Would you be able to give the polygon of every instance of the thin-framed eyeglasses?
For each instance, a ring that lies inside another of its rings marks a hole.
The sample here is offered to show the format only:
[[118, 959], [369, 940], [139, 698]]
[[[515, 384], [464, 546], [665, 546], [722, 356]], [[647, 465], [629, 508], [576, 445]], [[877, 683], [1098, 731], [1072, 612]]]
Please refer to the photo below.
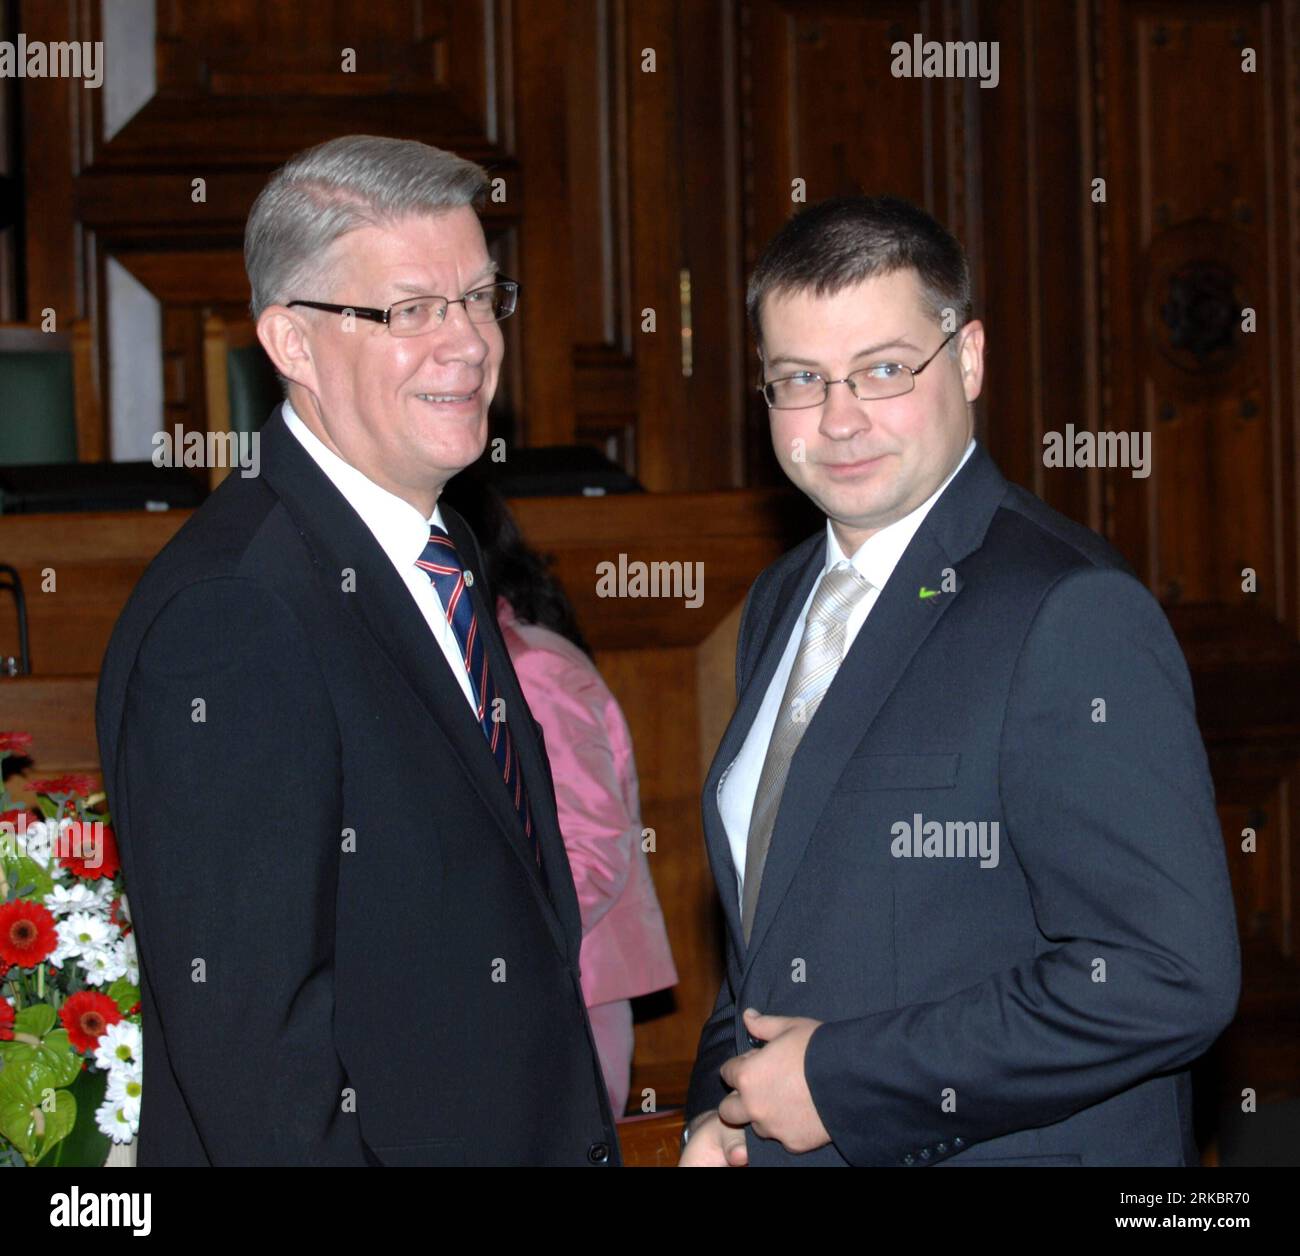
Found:
[[384, 324], [392, 336], [405, 337], [430, 332], [443, 326], [449, 305], [462, 304], [470, 321], [479, 324], [501, 321], [515, 311], [519, 285], [516, 281], [502, 277], [493, 283], [470, 290], [460, 298], [452, 299], [437, 295], [417, 296], [402, 300], [384, 309], [295, 300], [286, 303], [288, 307], [299, 306], [340, 314], [350, 314], [358, 318]]
[[857, 400], [880, 400], [903, 395], [913, 390], [916, 378], [963, 328], [959, 327], [947, 336], [929, 358], [914, 368], [892, 360], [875, 362], [841, 379], [827, 380], [821, 373], [804, 371], [759, 384], [758, 388], [770, 409], [789, 409], [810, 408], [822, 405], [828, 397], [830, 384], [846, 383]]

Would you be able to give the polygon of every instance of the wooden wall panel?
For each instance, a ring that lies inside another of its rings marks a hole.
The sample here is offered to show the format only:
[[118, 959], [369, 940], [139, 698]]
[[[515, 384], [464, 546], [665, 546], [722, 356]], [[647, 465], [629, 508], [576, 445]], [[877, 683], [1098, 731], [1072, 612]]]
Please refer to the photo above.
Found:
[[[1109, 275], [1113, 346], [1106, 366], [1114, 402], [1107, 428], [1149, 432], [1160, 476], [1155, 486], [1120, 471], [1105, 475], [1111, 531], [1149, 583], [1169, 602], [1211, 602], [1281, 611], [1277, 545], [1286, 509], [1271, 474], [1281, 423], [1276, 373], [1283, 365], [1269, 353], [1279, 333], [1290, 340], [1286, 300], [1297, 279], [1285, 220], [1277, 217], [1269, 196], [1270, 152], [1260, 140], [1286, 124], [1270, 94], [1265, 27], [1271, 5], [1239, 3], [1182, 8], [1111, 1], [1103, 6], [1103, 62], [1109, 106], [1104, 120], [1110, 161], [1105, 216], [1110, 226]], [[1191, 110], [1171, 108], [1193, 81], [1214, 92], [1215, 126], [1206, 127]], [[1258, 594], [1242, 592], [1242, 569], [1249, 565], [1264, 574]], [[1265, 59], [1258, 73], [1242, 73], [1242, 48], [1254, 47]], [[1256, 309], [1260, 331], [1246, 335], [1241, 326], [1243, 307]]]
[[[100, 350], [101, 392], [108, 396], [108, 311], [103, 294], [105, 267], [115, 258], [162, 303], [166, 422], [202, 429], [205, 421], [197, 330], [207, 312], [234, 311], [249, 300], [242, 264], [242, 237], [248, 209], [273, 169], [298, 150], [335, 135], [364, 132], [416, 138], [455, 150], [508, 180], [508, 200], [488, 206], [485, 225], [493, 251], [516, 260], [514, 235], [524, 208], [524, 180], [513, 155], [501, 145], [514, 140], [511, 0], [487, 0], [470, 5], [434, 0], [375, 5], [359, 0], [277, 5], [157, 0], [152, 93], [112, 137], [105, 136], [104, 93], [53, 79], [23, 80], [26, 223], [26, 303], [29, 315], [51, 306], [63, 325], [74, 317], [89, 318]], [[104, 35], [101, 4], [54, 5], [28, 0], [18, 6], [20, 27], [33, 39], [95, 39]], [[545, 301], [525, 301], [520, 319], [505, 332], [513, 350], [494, 409], [494, 433], [515, 438], [521, 404], [518, 341], [525, 332], [548, 326]], [[346, 51], [355, 51], [355, 74], [344, 70]], [[109, 57], [105, 76], [123, 73]]]
[[[953, 80], [893, 77], [890, 45], [922, 32], [928, 38], [974, 38], [973, 17], [968, 7], [947, 0], [866, 4], [829, 0], [742, 0], [739, 11], [744, 273], [748, 274], [765, 244], [801, 204], [792, 199], [794, 179], [803, 180], [800, 193], [808, 204], [839, 194], [893, 194], [909, 198], [939, 217], [979, 256], [979, 218], [966, 193], [979, 131], [968, 116], [974, 98], [993, 94]], [[768, 413], [756, 391], [759, 363], [748, 340], [744, 360], [747, 389], [747, 420], [744, 453], [748, 484], [781, 483], [781, 473], [770, 448]]]

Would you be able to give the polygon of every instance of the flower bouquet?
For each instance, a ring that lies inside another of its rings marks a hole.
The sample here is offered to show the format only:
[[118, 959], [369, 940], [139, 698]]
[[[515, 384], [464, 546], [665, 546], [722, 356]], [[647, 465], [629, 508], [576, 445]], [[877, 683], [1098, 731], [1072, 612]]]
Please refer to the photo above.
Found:
[[119, 861], [103, 793], [92, 794], [93, 779], [74, 774], [30, 783], [38, 798], [35, 810], [12, 800], [3, 781], [3, 764], [9, 756], [27, 757], [31, 735], [0, 731], [0, 1166], [102, 1166], [114, 1143], [130, 1143], [138, 1128], [142, 1079], [139, 976], [136, 950], [121, 891]]

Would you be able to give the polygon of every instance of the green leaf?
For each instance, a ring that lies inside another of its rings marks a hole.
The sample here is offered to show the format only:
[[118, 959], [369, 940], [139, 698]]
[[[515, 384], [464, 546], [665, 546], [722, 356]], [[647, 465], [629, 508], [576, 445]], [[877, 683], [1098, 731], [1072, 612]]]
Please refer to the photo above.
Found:
[[18, 875], [17, 879], [23, 882], [31, 882], [36, 888], [37, 894], [41, 899], [53, 892], [54, 878], [50, 872], [39, 863], [25, 855], [17, 858]]
[[[53, 1110], [42, 1110], [42, 1101], [46, 1096], [46, 1087], [17, 1070], [6, 1067], [0, 1074], [0, 1133], [18, 1148], [29, 1165], [33, 1164], [70, 1133], [75, 1123], [77, 1105], [73, 1095], [66, 1090], [53, 1088]], [[42, 1130], [38, 1133], [38, 1116]]]
[[3, 860], [4, 876], [9, 885], [19, 887], [14, 898], [43, 898], [52, 892], [55, 878], [40, 864], [26, 855], [16, 856]]
[[111, 1140], [99, 1130], [96, 1120], [96, 1112], [104, 1100], [108, 1078], [107, 1073], [84, 1070], [67, 1090], [76, 1101], [74, 1125], [67, 1137], [51, 1147], [42, 1157], [37, 1167], [102, 1167], [112, 1146]]
[[24, 1008], [15, 1015], [14, 1030], [43, 1038], [55, 1024], [56, 1014], [54, 1007], [46, 1003], [37, 1003]]
[[113, 999], [122, 1012], [126, 1013], [140, 1001], [140, 992], [139, 987], [132, 983], [124, 976], [114, 981], [107, 990], [108, 997]]
[[16, 1041], [0, 1041], [0, 1058], [4, 1063], [4, 1069], [0, 1071], [0, 1083], [10, 1072], [19, 1073], [31, 1080], [38, 1088], [68, 1086], [75, 1080], [82, 1068], [82, 1058], [72, 1049], [67, 1031], [62, 1028], [51, 1030], [55, 1017], [54, 1009], [47, 1004], [37, 1004], [21, 1010], [15, 1018], [14, 1032], [26, 1034], [42, 1039], [38, 1045]]

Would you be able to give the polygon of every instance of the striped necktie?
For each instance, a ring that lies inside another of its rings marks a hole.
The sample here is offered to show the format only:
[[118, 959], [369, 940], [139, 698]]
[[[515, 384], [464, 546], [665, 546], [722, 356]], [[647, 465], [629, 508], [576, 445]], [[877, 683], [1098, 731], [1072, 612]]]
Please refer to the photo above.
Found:
[[445, 530], [431, 524], [430, 538], [416, 565], [426, 573], [434, 585], [458, 641], [475, 696], [477, 718], [513, 803], [537, 863], [541, 867], [540, 844], [532, 820], [527, 791], [523, 781], [519, 756], [503, 711], [500, 719], [494, 718], [497, 695], [476, 613], [467, 588], [473, 581], [473, 574], [465, 570], [455, 547]]

